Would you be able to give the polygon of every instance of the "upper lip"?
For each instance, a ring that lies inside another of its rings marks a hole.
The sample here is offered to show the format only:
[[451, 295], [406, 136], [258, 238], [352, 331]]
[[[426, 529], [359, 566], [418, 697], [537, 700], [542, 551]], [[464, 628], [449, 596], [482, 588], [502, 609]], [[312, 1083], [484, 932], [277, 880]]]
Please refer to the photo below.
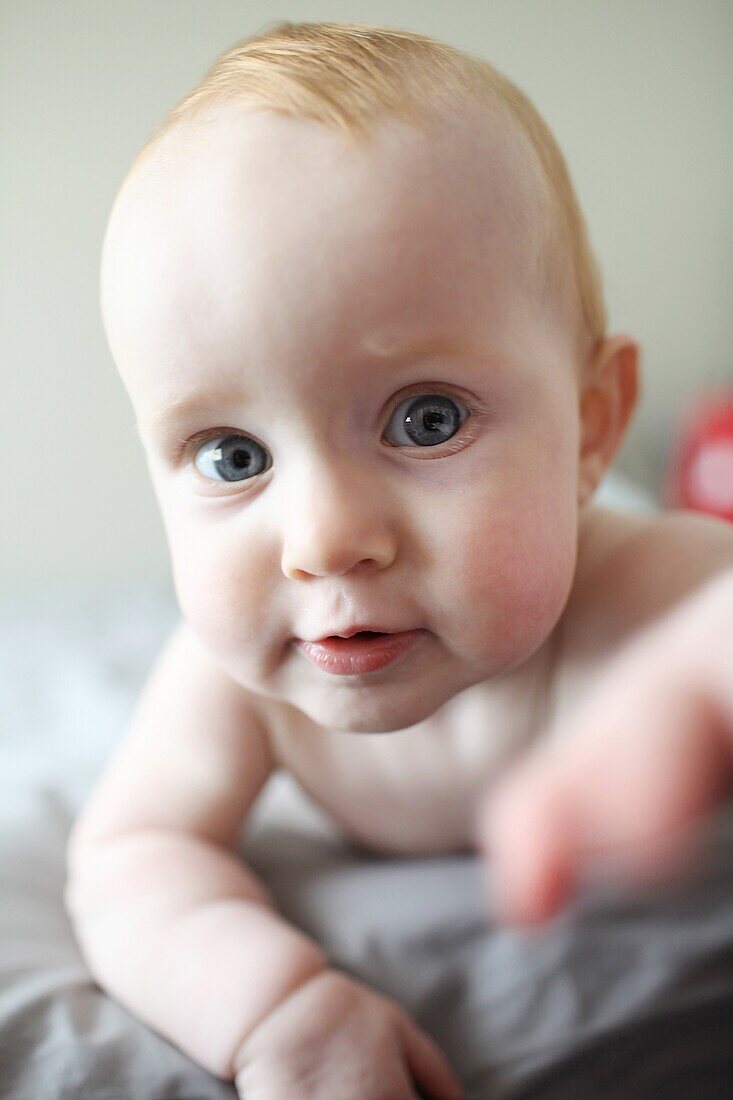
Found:
[[320, 642], [326, 641], [330, 638], [334, 637], [349, 638], [358, 633], [363, 632], [382, 633], [386, 634], [399, 633], [404, 632], [401, 630], [385, 629], [384, 625], [366, 624], [360, 624], [346, 626], [330, 632], [326, 634], [322, 634], [315, 638], [301, 639], [305, 641]]

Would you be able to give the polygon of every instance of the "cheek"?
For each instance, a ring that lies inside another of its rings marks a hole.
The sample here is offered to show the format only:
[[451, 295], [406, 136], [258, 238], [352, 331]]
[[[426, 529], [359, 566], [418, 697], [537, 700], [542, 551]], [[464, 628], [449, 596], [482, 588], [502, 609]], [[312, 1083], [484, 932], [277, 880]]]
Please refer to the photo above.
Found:
[[455, 537], [444, 559], [451, 563], [447, 578], [449, 605], [454, 621], [461, 623], [461, 645], [471, 657], [497, 670], [529, 656], [548, 637], [562, 613], [570, 591], [576, 564], [578, 515], [574, 481], [564, 475], [551, 486], [546, 478], [541, 484], [508, 487], [474, 502], [471, 516], [462, 525], [462, 538]]
[[270, 579], [265, 573], [265, 560], [247, 540], [231, 531], [205, 529], [195, 532], [170, 526], [169, 541], [174, 582], [182, 614], [192, 628], [211, 650], [223, 656], [241, 650], [243, 643], [260, 639], [267, 624], [267, 617], [264, 611]]

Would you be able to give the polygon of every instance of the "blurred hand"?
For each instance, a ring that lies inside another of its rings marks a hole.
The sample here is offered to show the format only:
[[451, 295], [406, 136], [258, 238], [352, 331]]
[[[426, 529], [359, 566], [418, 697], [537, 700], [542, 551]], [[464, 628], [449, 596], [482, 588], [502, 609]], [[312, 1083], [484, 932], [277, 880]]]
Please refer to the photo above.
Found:
[[626, 646], [609, 666], [600, 683], [558, 736], [532, 750], [488, 795], [479, 816], [477, 840], [492, 868], [492, 916], [501, 921], [530, 924], [548, 919], [570, 898], [583, 867], [594, 867], [603, 876], [631, 884], [664, 880], [689, 865], [697, 850], [701, 820], [730, 794], [733, 787], [733, 570], [727, 570]]
[[420, 1095], [436, 1100], [460, 1100], [464, 1092], [438, 1047], [397, 1004], [336, 970], [328, 969], [305, 983], [255, 1028], [241, 1047], [235, 1062], [235, 1083], [241, 1100], [415, 1100]]

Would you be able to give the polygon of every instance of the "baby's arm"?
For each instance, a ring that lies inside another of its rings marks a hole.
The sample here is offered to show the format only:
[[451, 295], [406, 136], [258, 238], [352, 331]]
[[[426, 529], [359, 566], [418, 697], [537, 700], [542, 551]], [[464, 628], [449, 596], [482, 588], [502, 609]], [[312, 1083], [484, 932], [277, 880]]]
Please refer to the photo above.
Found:
[[73, 829], [69, 844], [66, 903], [90, 969], [101, 985], [139, 1017], [215, 1075], [236, 1081], [245, 1094], [267, 1100], [372, 1100], [387, 1095], [396, 1100], [414, 1098], [413, 1081], [438, 1100], [453, 1100], [462, 1093], [441, 1051], [396, 1003], [328, 966], [321, 948], [279, 916], [263, 883], [244, 864], [234, 850], [243, 818], [274, 768], [267, 737], [251, 698], [219, 669], [185, 626], [180, 626], [166, 645], [143, 692], [131, 729]]
[[620, 651], [559, 740], [538, 747], [488, 798], [482, 814], [479, 841], [487, 850], [495, 881], [493, 916], [512, 922], [533, 923], [550, 917], [566, 900], [583, 865], [603, 864], [606, 873], [630, 882], [652, 882], [690, 864], [698, 849], [699, 822], [733, 791], [733, 566], [712, 580]]
[[129, 732], [76, 823], [69, 842], [66, 904], [91, 972], [110, 993], [211, 1072], [224, 1077], [233, 1076], [233, 1058], [245, 1036], [290, 993], [327, 966], [322, 949], [279, 916], [263, 884], [236, 855], [235, 844], [244, 817], [273, 769], [266, 737], [248, 694], [218, 669], [184, 624], [170, 637], [146, 685]]

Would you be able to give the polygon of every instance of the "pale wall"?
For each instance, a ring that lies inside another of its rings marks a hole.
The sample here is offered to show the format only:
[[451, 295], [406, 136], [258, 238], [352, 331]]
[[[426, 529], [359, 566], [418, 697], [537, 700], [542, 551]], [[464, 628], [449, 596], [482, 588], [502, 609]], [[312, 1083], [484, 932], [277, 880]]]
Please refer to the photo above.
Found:
[[54, 577], [166, 575], [168, 558], [126, 396], [116, 378], [98, 314], [98, 264], [106, 217], [131, 158], [171, 105], [200, 78], [219, 52], [276, 18], [381, 22], [432, 34], [489, 58], [532, 97], [552, 127], [566, 155], [604, 273], [613, 328], [633, 332], [642, 341], [646, 376], [644, 402], [620, 464], [654, 488], [658, 482], [672, 426], [692, 395], [713, 383], [731, 379], [730, 319], [733, 294], [731, 199], [733, 192], [733, 4], [727, 0], [546, 0], [299, 2], [152, 0], [5, 0], [0, 3], [0, 243], [1, 247], [0, 324], [2, 386], [0, 583], [8, 585]]

